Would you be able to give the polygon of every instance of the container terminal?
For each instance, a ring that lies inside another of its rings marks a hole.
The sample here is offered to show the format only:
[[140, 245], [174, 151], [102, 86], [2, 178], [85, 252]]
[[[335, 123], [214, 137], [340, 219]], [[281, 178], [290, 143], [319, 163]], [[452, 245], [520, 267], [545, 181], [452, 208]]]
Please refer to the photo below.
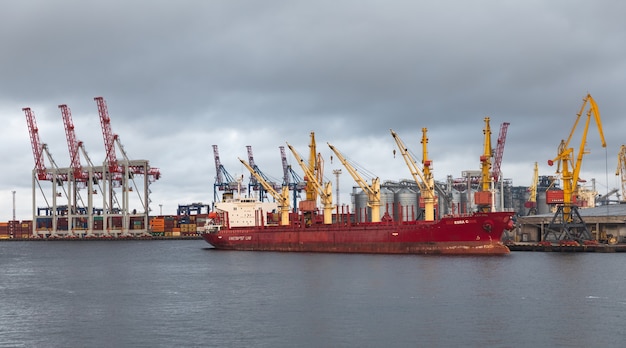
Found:
[[[568, 139], [560, 144], [557, 156], [549, 162], [558, 166], [554, 175], [539, 176], [536, 163], [531, 187], [514, 186], [510, 179], [503, 178], [501, 170], [508, 123], [503, 121], [494, 149], [491, 140], [490, 118], [484, 117], [484, 152], [477, 156], [479, 170], [463, 170], [459, 176], [448, 175], [445, 181], [432, 180], [430, 186], [435, 194], [433, 211], [436, 219], [479, 211], [515, 211], [516, 227], [502, 237], [511, 250], [548, 251], [621, 251], [626, 243], [626, 206], [620, 198], [626, 197], [626, 146], [619, 148], [617, 172], [622, 182], [622, 188], [613, 190], [605, 195], [599, 195], [592, 180], [592, 187], [579, 187], [578, 180], [583, 158], [586, 135], [593, 116], [602, 141], [602, 146], [606, 148], [597, 103], [587, 94]], [[71, 167], [61, 168], [57, 166], [46, 145], [39, 138], [34, 111], [23, 107], [30, 136], [35, 163], [32, 173], [32, 199], [33, 217], [29, 220], [0, 222], [0, 240], [55, 240], [59, 239], [198, 238], [211, 212], [211, 205], [201, 203], [181, 204], [175, 215], [150, 214], [151, 185], [160, 178], [160, 170], [150, 166], [149, 161], [130, 159], [117, 134], [113, 133], [106, 103], [102, 97], [95, 97], [107, 156], [102, 165], [94, 165], [81, 142], [76, 137], [69, 107], [63, 103], [59, 107], [65, 128]], [[423, 219], [427, 183], [422, 176], [432, 162], [428, 157], [426, 132], [423, 128], [422, 159], [406, 161], [414, 180], [401, 179], [378, 182], [379, 209], [372, 212], [372, 187], [363, 180], [352, 188], [351, 205], [344, 204], [341, 209], [352, 209], [351, 218], [359, 221], [390, 212], [395, 204], [410, 207], [412, 214], [392, 217], [396, 219]], [[254, 163], [251, 146], [247, 146], [249, 163], [259, 175], [251, 175], [247, 188], [229, 174], [220, 161], [217, 145], [213, 145], [216, 175], [213, 202], [232, 196], [234, 192], [242, 187], [262, 201], [272, 199], [260, 181], [269, 180]], [[277, 191], [288, 190], [295, 210], [305, 198], [307, 182], [288, 164], [283, 146], [279, 146], [283, 167], [283, 183], [270, 183]], [[577, 158], [570, 142], [579, 120], [587, 117]], [[341, 170], [334, 170], [337, 180]], [[317, 157], [320, 153], [311, 153], [309, 157]]]

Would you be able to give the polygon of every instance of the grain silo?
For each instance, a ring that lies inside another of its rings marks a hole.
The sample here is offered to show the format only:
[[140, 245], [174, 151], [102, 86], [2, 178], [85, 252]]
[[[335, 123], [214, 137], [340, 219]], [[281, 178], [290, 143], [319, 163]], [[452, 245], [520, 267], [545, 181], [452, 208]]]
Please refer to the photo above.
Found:
[[407, 187], [403, 187], [398, 190], [394, 193], [394, 208], [393, 210], [394, 214], [393, 216], [395, 221], [406, 221], [415, 220], [419, 214], [420, 209], [419, 204], [419, 195], [416, 191], [412, 189]]

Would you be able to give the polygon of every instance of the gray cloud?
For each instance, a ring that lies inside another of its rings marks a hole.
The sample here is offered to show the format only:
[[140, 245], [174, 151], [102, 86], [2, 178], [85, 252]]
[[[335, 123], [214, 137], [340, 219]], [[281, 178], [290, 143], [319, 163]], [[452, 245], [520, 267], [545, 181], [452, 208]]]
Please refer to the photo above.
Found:
[[[22, 214], [30, 215], [30, 175], [33, 164], [27, 129], [21, 107], [30, 106], [36, 113], [43, 142], [48, 143], [60, 166], [69, 162], [58, 104], [66, 103], [71, 107], [78, 137], [83, 140], [94, 162], [103, 161], [103, 144], [94, 96], [104, 96], [108, 103], [114, 133], [119, 134], [128, 152], [136, 158], [150, 159], [152, 165], [161, 168], [164, 178], [153, 185], [153, 201], [161, 201], [165, 211], [173, 213], [177, 204], [211, 200], [215, 172], [211, 145], [219, 144], [222, 162], [233, 174], [246, 172], [236, 159], [245, 156], [245, 145], [253, 145], [256, 163], [275, 178], [283, 175], [277, 147], [289, 142], [306, 154], [309, 132], [315, 131], [319, 148], [327, 159], [327, 174], [340, 163], [330, 163], [327, 141], [372, 172], [387, 180], [410, 177], [401, 159], [392, 157], [391, 127], [419, 154], [422, 127], [428, 127], [430, 157], [434, 160], [437, 180], [479, 166], [483, 138], [484, 116], [490, 116], [494, 145], [501, 122], [510, 122], [502, 168], [505, 177], [512, 178], [515, 185], [529, 185], [535, 160], [540, 163], [541, 175], [555, 172], [545, 162], [555, 156], [560, 139], [567, 137], [586, 92], [590, 92], [599, 104], [608, 148], [600, 149], [595, 126], [591, 126], [582, 176], [597, 178], [601, 186], [616, 187], [613, 173], [622, 136], [624, 100], [621, 96], [626, 75], [625, 49], [622, 43], [626, 28], [621, 17], [625, 5], [607, 1], [594, 2], [568, 1], [509, 3], [493, 1], [466, 2], [364, 1], [187, 1], [89, 2], [75, 1], [6, 1], [0, 14], [1, 72], [0, 105], [4, 127], [1, 131], [5, 164], [12, 170], [3, 172], [3, 193], [18, 188]], [[341, 179], [346, 192], [355, 183], [345, 174]], [[10, 211], [10, 201], [2, 199], [3, 212]], [[578, 133], [572, 142], [578, 148]]]

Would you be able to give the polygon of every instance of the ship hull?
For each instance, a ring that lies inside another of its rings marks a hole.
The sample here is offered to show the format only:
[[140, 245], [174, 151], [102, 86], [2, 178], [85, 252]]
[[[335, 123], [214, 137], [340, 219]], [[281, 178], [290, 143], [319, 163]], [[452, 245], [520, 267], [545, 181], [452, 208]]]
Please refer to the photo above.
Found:
[[509, 249], [500, 241], [504, 230], [512, 227], [511, 213], [505, 212], [499, 213], [480, 213], [464, 217], [444, 218], [436, 222], [415, 221], [411, 222], [392, 222], [318, 225], [308, 226], [293, 224], [289, 226], [268, 226], [233, 228], [224, 228], [210, 232], [202, 233], [203, 239], [217, 249], [231, 250], [303, 252], [364, 253], [387, 254], [440, 254], [463, 255], [502, 255], [510, 253]]

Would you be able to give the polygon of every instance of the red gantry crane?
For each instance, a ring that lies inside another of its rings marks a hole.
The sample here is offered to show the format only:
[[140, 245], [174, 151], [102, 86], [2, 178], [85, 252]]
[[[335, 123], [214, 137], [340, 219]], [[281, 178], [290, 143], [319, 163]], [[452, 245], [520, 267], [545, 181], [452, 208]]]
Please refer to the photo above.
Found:
[[[80, 218], [87, 216], [87, 225], [86, 236], [90, 237], [95, 236], [93, 228], [94, 223], [94, 212], [93, 195], [101, 192], [105, 195], [99, 182], [103, 177], [103, 171], [95, 167], [84, 147], [84, 143], [77, 139], [70, 109], [65, 103], [58, 106], [61, 110], [64, 124], [70, 157], [70, 172], [72, 175], [72, 179], [67, 181], [74, 183], [73, 197], [69, 205], [73, 207], [68, 213], [68, 220], [72, 220], [72, 213], [78, 213]], [[87, 188], [87, 205], [86, 210], [82, 207], [78, 207], [78, 200], [83, 201], [78, 191], [81, 186]], [[83, 167], [81, 163], [81, 153], [87, 163], [87, 167]], [[78, 220], [72, 223], [72, 227], [79, 224]], [[94, 184], [98, 186], [98, 190], [94, 190]]]
[[[25, 113], [27, 123], [29, 131], [35, 163], [35, 167], [33, 171], [33, 236], [38, 237], [37, 226], [39, 226], [39, 213], [35, 214], [36, 205], [35, 183], [39, 184], [39, 187], [43, 195], [47, 207], [43, 209], [48, 211], [50, 215], [46, 214], [47, 222], [51, 214], [52, 218], [51, 226], [45, 226], [52, 229], [49, 232], [45, 230], [44, 235], [56, 236], [58, 219], [57, 204], [57, 197], [63, 195], [57, 191], [59, 185], [67, 197], [65, 190], [64, 184], [68, 179], [68, 172], [60, 171], [48, 149], [47, 145], [41, 142], [37, 125], [34, 113], [28, 106], [22, 109]], [[50, 181], [52, 184], [52, 204], [49, 203], [40, 185], [40, 181]], [[46, 168], [44, 160], [44, 153], [45, 153], [52, 167], [51, 169]]]
[[[129, 219], [131, 214], [137, 217], [142, 217], [144, 221], [144, 226], [148, 226], [149, 206], [149, 193], [148, 184], [160, 178], [160, 169], [150, 167], [147, 160], [130, 160], [127, 155], [121, 142], [118, 135], [113, 133], [111, 129], [110, 120], [106, 103], [102, 97], [95, 97], [101, 122], [106, 154], [105, 167], [109, 175], [104, 177], [110, 182], [109, 191], [109, 208], [113, 214], [112, 208], [114, 197], [113, 185], [121, 183], [123, 196], [122, 207], [122, 223], [121, 230], [123, 236], [127, 234], [130, 223]], [[137, 194], [141, 205], [144, 211], [137, 213], [135, 208], [131, 212], [129, 208], [129, 199], [128, 195], [129, 191], [133, 191], [133, 187], [138, 190]], [[134, 178], [136, 175], [144, 175], [144, 181], [143, 189], [140, 193]], [[115, 150], [116, 144], [123, 157], [122, 162], [117, 159]], [[133, 233], [144, 233], [145, 231], [141, 229], [132, 230]], [[129, 186], [129, 180], [132, 181], [133, 186]]]

